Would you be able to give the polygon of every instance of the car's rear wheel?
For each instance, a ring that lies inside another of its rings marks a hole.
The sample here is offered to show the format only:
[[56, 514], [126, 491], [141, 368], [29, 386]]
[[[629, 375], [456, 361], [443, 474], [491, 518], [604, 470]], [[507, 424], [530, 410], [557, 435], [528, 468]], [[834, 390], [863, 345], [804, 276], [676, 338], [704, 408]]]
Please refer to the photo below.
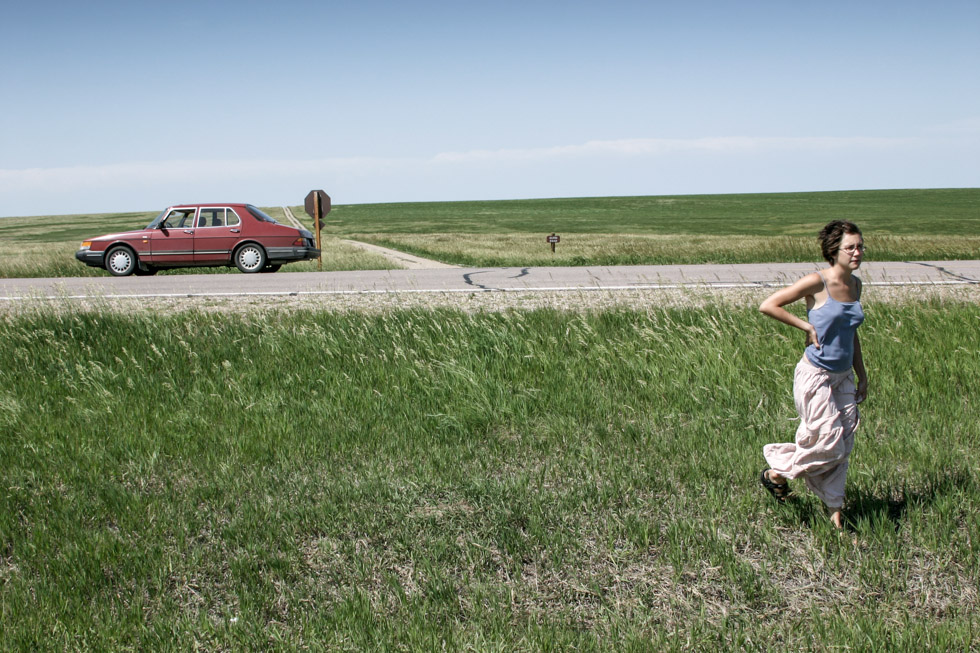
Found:
[[128, 276], [134, 273], [137, 268], [137, 258], [135, 253], [128, 247], [121, 245], [111, 248], [107, 253], [105, 259], [105, 267], [109, 273], [115, 276]]
[[253, 243], [247, 243], [236, 250], [234, 256], [235, 263], [239, 270], [244, 273], [252, 273], [261, 271], [266, 266], [266, 255], [264, 249], [260, 246]]
[[283, 266], [280, 264], [267, 264], [260, 272], [267, 273], [273, 273], [279, 270]]

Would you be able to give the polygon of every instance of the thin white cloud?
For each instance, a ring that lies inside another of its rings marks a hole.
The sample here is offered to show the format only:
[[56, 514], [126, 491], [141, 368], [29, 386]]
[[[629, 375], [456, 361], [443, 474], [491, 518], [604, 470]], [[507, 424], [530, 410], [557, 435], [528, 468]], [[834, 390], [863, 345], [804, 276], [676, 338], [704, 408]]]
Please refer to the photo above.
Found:
[[333, 175], [356, 176], [401, 170], [434, 164], [441, 166], [449, 164], [527, 162], [582, 159], [593, 157], [656, 157], [688, 152], [715, 153], [805, 152], [856, 149], [866, 150], [899, 147], [916, 143], [915, 139], [851, 137], [759, 138], [747, 137], [720, 137], [692, 139], [643, 139], [597, 140], [580, 144], [540, 148], [483, 150], [438, 153], [430, 158], [369, 158], [361, 157], [308, 160], [182, 160], [15, 170], [0, 170], [0, 193], [17, 193], [118, 187], [136, 184], [172, 185], [209, 180], [214, 183], [275, 178]]
[[851, 148], [876, 149], [913, 144], [917, 139], [899, 138], [844, 137], [808, 137], [786, 138], [762, 137], [718, 137], [691, 139], [627, 139], [599, 141], [590, 141], [583, 144], [553, 147], [521, 149], [479, 150], [464, 152], [447, 152], [436, 155], [433, 160], [438, 163], [476, 161], [520, 161], [601, 155], [610, 156], [652, 156], [686, 152], [826, 151]]
[[273, 176], [277, 177], [306, 174], [310, 172], [372, 170], [384, 165], [385, 161], [360, 158], [321, 160], [184, 160], [122, 163], [91, 166], [80, 166], [15, 170], [0, 170], [0, 193], [49, 190], [61, 192], [94, 187], [119, 187], [131, 184], [151, 183], [155, 185], [179, 184], [204, 180], [221, 181], [251, 179]]
[[179, 201], [227, 201], [233, 199], [269, 206], [279, 203], [299, 203], [311, 187], [328, 189], [337, 204], [374, 202], [603, 195], [759, 192], [861, 188], [974, 186], [978, 172], [973, 138], [937, 133], [931, 138], [809, 137], [743, 137], [599, 140], [553, 147], [445, 152], [426, 157], [214, 160], [185, 160], [119, 163], [103, 165], [0, 170], [0, 216], [145, 210]]
[[931, 133], [946, 135], [973, 136], [980, 135], [980, 116], [975, 116], [929, 127], [927, 131]]

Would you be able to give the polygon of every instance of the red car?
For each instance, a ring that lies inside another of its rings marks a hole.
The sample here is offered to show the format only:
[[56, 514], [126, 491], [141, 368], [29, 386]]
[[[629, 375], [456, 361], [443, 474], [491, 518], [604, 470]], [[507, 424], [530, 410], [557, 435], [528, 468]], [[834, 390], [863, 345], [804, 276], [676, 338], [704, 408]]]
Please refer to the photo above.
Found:
[[286, 262], [316, 259], [321, 255], [311, 232], [282, 225], [253, 205], [216, 203], [212, 204], [181, 204], [166, 209], [144, 229], [102, 236], [83, 241], [75, 257], [89, 266], [105, 268], [113, 276], [150, 275], [163, 268], [202, 266], [236, 266], [244, 273], [275, 272]]

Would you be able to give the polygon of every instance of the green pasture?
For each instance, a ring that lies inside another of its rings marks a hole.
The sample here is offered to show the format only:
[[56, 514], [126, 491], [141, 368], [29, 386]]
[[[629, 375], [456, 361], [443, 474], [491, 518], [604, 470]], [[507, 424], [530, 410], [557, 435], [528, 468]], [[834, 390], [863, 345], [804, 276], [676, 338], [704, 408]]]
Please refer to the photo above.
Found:
[[762, 444], [793, 438], [792, 370], [800, 354], [801, 337], [750, 309], [721, 306], [579, 313], [547, 310], [468, 314], [452, 310], [403, 310], [375, 314], [312, 312], [128, 314], [41, 307], [5, 314], [0, 352], [0, 650], [394, 650], [555, 651], [776, 650], [971, 650], [980, 647], [980, 477], [980, 404], [977, 400], [980, 336], [976, 305], [953, 300], [881, 304], [868, 297], [862, 340], [872, 382], [849, 472], [846, 533], [833, 532], [817, 500], [799, 486], [792, 505], [777, 507], [758, 484]]
[[[339, 206], [326, 216], [324, 231], [459, 265], [479, 267], [506, 266], [678, 264], [711, 263], [801, 262], [820, 258], [813, 242], [821, 227], [832, 219], [851, 219], [863, 228], [870, 251], [867, 256], [881, 260], [951, 260], [980, 258], [980, 188], [729, 195], [630, 197], [393, 204]], [[553, 254], [544, 238], [553, 232], [562, 237]], [[295, 207], [294, 214], [303, 214], [302, 207]]]
[[[869, 232], [893, 235], [980, 235], [980, 188], [969, 189], [886, 190], [830, 192], [627, 197], [348, 205], [335, 206], [325, 219], [324, 229], [341, 234], [399, 234], [466, 233], [492, 235], [503, 233], [530, 233], [625, 234], [727, 236], [733, 235], [813, 237], [819, 228], [832, 219], [850, 219]], [[291, 207], [295, 216], [308, 220], [301, 206]]]
[[[632, 197], [350, 205], [335, 205], [323, 225], [323, 270], [380, 269], [394, 267], [389, 261], [341, 242], [345, 239], [366, 241], [454, 264], [477, 267], [512, 266], [784, 262], [813, 261], [819, 257], [814, 238], [823, 223], [840, 218], [856, 221], [865, 232], [870, 258], [881, 260], [936, 260], [980, 258], [980, 188], [733, 195]], [[83, 237], [142, 227], [152, 219], [154, 212], [105, 215], [56, 216], [0, 219], [0, 277], [104, 275], [108, 273], [83, 266], [72, 257]], [[314, 263], [288, 264], [282, 271], [315, 271]], [[553, 254], [544, 238], [554, 232], [562, 238]], [[312, 229], [311, 221], [299, 205], [291, 211]], [[191, 273], [232, 271], [226, 268], [197, 268]], [[280, 207], [265, 209], [276, 218], [283, 217]]]

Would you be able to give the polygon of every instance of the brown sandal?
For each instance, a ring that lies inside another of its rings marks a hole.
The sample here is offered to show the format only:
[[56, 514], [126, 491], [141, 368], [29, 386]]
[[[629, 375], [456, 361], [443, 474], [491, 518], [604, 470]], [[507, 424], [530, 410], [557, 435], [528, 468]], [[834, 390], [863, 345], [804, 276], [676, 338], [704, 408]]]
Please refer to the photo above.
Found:
[[768, 469], [763, 470], [760, 477], [760, 481], [763, 486], [775, 499], [783, 504], [790, 493], [788, 482], [776, 483], [770, 480], [767, 473], [771, 470], [767, 468]]

